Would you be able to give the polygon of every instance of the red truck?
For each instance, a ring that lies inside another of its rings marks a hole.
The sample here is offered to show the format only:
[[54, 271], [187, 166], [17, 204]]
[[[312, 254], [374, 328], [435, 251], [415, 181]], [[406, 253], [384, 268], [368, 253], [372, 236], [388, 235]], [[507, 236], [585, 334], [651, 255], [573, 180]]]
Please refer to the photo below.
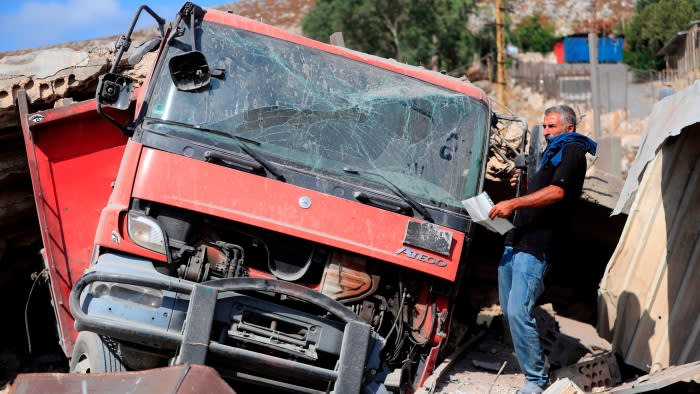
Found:
[[[413, 392], [430, 375], [445, 344], [473, 225], [460, 201], [482, 191], [492, 112], [484, 93], [470, 84], [436, 72], [314, 41], [243, 17], [186, 3], [170, 25], [145, 6], [140, 7], [127, 34], [119, 40], [117, 57], [111, 71], [100, 78], [96, 99], [30, 114], [25, 96], [20, 93], [18, 103], [44, 244], [43, 250], [61, 344], [73, 371], [102, 372], [146, 369], [185, 363], [212, 365], [227, 380], [248, 382], [282, 390], [310, 392]], [[116, 68], [130, 44], [131, 32], [143, 10], [156, 18], [163, 36], [150, 43], [158, 57], [148, 78], [139, 88]]]

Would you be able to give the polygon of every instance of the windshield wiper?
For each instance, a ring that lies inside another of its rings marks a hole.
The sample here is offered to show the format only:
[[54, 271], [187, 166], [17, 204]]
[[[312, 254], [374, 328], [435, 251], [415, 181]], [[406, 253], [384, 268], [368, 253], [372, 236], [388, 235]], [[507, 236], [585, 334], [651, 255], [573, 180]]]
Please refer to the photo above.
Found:
[[285, 177], [279, 171], [275, 166], [256, 152], [248, 147], [248, 143], [256, 145], [260, 145], [260, 142], [233, 134], [228, 132], [180, 122], [147, 117], [148, 121], [149, 120], [168, 125], [172, 125], [199, 130], [232, 138], [240, 149], [263, 167], [278, 180], [285, 181]]
[[[414, 209], [423, 216], [424, 219], [429, 222], [434, 222], [433, 218], [425, 207], [409, 195], [404, 192], [397, 186], [381, 174], [365, 171], [360, 172], [359, 170], [348, 167], [343, 167], [343, 172], [360, 176], [371, 175], [381, 178], [385, 182], [387, 187], [405, 202], [409, 204]], [[361, 200], [364, 199], [369, 199], [372, 197], [368, 197], [362, 193], [360, 193], [355, 197]]]

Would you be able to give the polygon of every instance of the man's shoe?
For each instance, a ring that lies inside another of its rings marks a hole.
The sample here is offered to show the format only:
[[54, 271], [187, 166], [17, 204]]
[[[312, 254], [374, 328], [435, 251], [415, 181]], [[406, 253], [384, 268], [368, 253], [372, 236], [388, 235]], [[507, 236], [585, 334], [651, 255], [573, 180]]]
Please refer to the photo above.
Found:
[[527, 382], [524, 386], [517, 390], [516, 394], [539, 394], [543, 392], [544, 390], [543, 388], [531, 382]]

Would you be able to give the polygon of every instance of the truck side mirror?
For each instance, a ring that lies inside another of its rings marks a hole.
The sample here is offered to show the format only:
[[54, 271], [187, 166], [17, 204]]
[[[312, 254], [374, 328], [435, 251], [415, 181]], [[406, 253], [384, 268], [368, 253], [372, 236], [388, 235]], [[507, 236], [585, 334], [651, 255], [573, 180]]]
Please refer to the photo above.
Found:
[[99, 77], [97, 89], [97, 100], [100, 105], [107, 106], [123, 110], [128, 109], [131, 101], [131, 95], [134, 89], [134, 81], [132, 78], [114, 73], [107, 73]]
[[210, 83], [211, 77], [211, 72], [208, 63], [204, 54], [199, 51], [192, 51], [172, 57], [169, 62], [169, 66], [170, 74], [174, 83], [178, 90], [187, 91], [193, 91], [206, 86]]

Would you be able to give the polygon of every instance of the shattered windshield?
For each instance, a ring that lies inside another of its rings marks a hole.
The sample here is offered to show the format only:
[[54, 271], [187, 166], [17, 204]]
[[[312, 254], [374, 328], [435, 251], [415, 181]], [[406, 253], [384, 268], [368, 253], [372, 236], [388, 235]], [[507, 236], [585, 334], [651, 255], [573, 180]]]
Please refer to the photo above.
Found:
[[[154, 119], [144, 126], [162, 133], [174, 133], [218, 148], [238, 151], [239, 147], [230, 140], [236, 136], [255, 142], [254, 149], [269, 160], [280, 164], [341, 178], [348, 182], [372, 184], [371, 178], [348, 174], [343, 168], [379, 173], [424, 204], [461, 210], [461, 200], [476, 194], [488, 114], [488, 108], [476, 99], [406, 76], [316, 49], [221, 25], [204, 22], [201, 27], [201, 48], [212, 70], [223, 70], [223, 77], [212, 78], [209, 86], [194, 92], [177, 91], [165, 66], [156, 81], [148, 105], [147, 117]], [[187, 35], [174, 40], [164, 61], [189, 50]], [[158, 123], [157, 119], [197, 126], [206, 130], [191, 129]]]

